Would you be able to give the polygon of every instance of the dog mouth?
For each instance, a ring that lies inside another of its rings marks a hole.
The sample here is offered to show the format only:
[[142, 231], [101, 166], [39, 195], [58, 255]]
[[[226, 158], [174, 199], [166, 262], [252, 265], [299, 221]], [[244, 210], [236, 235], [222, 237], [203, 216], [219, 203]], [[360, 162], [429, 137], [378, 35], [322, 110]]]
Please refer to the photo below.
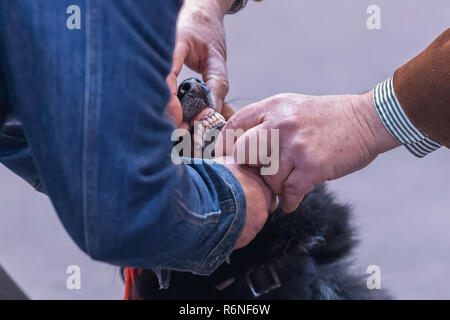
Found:
[[[220, 113], [215, 110], [215, 104], [211, 90], [205, 83], [196, 78], [189, 78], [182, 82], [179, 87], [177, 95], [182, 107], [183, 115], [183, 120], [191, 125], [191, 134], [193, 138], [194, 153], [199, 150], [202, 158], [210, 158], [214, 156], [213, 148], [209, 148], [212, 154], [205, 154], [203, 151], [209, 146], [213, 147], [215, 143], [218, 132], [222, 129], [225, 124], [225, 119]], [[195, 156], [192, 154], [188, 155], [184, 154], [182, 156]]]

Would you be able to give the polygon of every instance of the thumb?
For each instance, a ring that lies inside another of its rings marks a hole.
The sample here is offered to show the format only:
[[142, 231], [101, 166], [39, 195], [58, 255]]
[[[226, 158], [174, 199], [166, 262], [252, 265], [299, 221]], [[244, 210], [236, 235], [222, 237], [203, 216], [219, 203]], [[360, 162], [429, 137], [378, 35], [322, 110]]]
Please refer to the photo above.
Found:
[[233, 108], [229, 103], [224, 103], [223, 106], [221, 113], [227, 122], [236, 112]]
[[234, 146], [233, 150], [234, 158], [237, 164], [243, 164], [254, 167], [259, 167], [268, 163], [267, 159], [270, 157], [270, 149], [267, 143], [267, 135], [268, 131], [264, 129], [266, 124], [263, 123], [251, 128], [238, 138]]
[[202, 76], [204, 81], [211, 90], [213, 94], [216, 104], [216, 108], [218, 112], [221, 112], [225, 98], [228, 93], [229, 89], [228, 75], [225, 57], [216, 50], [212, 49], [204, 70], [202, 72]]
[[180, 43], [176, 43], [173, 54], [173, 61], [171, 73], [174, 74], [175, 78], [179, 75], [184, 64], [185, 60], [189, 53], [189, 46], [184, 42], [178, 42]]
[[270, 202], [269, 212], [272, 213], [278, 208], [279, 204], [279, 199], [277, 195], [273, 194], [272, 197], [271, 204]]
[[234, 144], [238, 138], [251, 128], [261, 124], [263, 120], [263, 116], [260, 111], [256, 104], [254, 104], [243, 108], [232, 116], [221, 131], [217, 139], [216, 144], [215, 155], [232, 155], [233, 149]]
[[211, 89], [214, 99], [216, 106], [215, 104], [216, 109], [218, 112], [222, 112], [223, 107], [225, 98], [229, 90], [229, 84], [227, 79], [223, 77], [219, 77], [221, 78], [208, 78], [210, 79], [205, 81], [207, 86]]
[[303, 199], [305, 194], [309, 193], [313, 188], [313, 184], [310, 182], [311, 180], [307, 175], [299, 169], [294, 169], [286, 180], [283, 184], [283, 189], [281, 197], [281, 207], [285, 212], [289, 213], [294, 211], [298, 206]]
[[170, 99], [166, 108], [166, 113], [170, 119], [174, 122], [177, 127], [182, 123], [183, 119], [183, 114], [181, 104], [177, 96], [177, 85], [176, 76], [172, 73], [166, 78], [166, 82], [169, 88], [170, 92]]

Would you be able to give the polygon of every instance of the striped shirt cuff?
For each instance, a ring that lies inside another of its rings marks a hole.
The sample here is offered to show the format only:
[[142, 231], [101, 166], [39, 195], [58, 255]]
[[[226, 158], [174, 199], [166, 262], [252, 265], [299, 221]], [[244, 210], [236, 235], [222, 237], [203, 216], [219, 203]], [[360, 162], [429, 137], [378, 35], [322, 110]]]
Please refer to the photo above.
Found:
[[418, 130], [410, 121], [400, 105], [395, 94], [393, 86], [393, 82], [392, 77], [380, 83], [374, 88], [373, 99], [377, 112], [388, 131], [397, 139], [414, 155], [421, 158], [441, 147], [441, 145]]

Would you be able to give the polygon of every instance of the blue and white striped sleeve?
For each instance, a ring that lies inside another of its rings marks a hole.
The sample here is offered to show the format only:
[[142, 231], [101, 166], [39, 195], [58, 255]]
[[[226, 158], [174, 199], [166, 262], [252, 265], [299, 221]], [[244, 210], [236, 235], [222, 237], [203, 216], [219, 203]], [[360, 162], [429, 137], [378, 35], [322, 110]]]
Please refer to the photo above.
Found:
[[392, 77], [378, 84], [374, 89], [373, 98], [376, 109], [383, 123], [389, 132], [397, 139], [414, 155], [421, 158], [434, 151], [440, 148], [440, 144], [424, 134], [414, 126], [408, 118], [401, 106], [395, 94], [393, 86], [393, 80]]

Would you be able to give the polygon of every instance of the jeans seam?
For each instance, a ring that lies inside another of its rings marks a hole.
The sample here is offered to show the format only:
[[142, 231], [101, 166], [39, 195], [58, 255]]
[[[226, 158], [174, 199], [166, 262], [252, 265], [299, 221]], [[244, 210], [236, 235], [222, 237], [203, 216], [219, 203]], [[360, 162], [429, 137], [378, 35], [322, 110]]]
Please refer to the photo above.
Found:
[[[238, 220], [239, 216], [242, 214], [239, 205], [238, 205], [238, 200], [233, 189], [232, 185], [226, 182], [230, 190], [235, 203], [237, 204], [235, 207], [236, 209], [233, 219], [229, 227], [222, 238], [220, 240], [218, 244], [213, 248], [200, 265], [200, 266], [196, 271], [202, 274], [205, 272], [210, 272], [209, 270], [213, 268], [214, 266], [219, 260], [220, 255], [218, 255], [214, 261], [210, 263], [211, 257], [214, 256], [219, 249], [225, 242], [230, 236], [235, 228], [235, 225]], [[219, 263], [221, 264], [223, 262], [223, 261]], [[232, 248], [231, 252], [234, 249]], [[226, 258], [225, 256], [222, 258]]]
[[90, 80], [90, 43], [89, 38], [91, 25], [90, 24], [90, 14], [89, 1], [87, 0], [85, 2], [85, 47], [85, 68], [84, 91], [84, 105], [83, 110], [84, 114], [83, 125], [83, 163], [82, 167], [83, 173], [83, 185], [82, 189], [83, 205], [83, 212], [84, 234], [86, 250], [87, 252], [91, 252], [90, 244], [88, 240], [89, 234], [87, 228], [89, 220], [88, 218], [87, 193], [87, 177], [85, 168], [87, 165], [87, 156], [86, 145], [88, 140], [87, 117], [89, 106], [90, 94], [89, 96]]
[[176, 210], [179, 217], [188, 222], [199, 226], [214, 223], [218, 223], [220, 216], [222, 212], [221, 210], [217, 211], [213, 211], [209, 212], [204, 215], [193, 211], [186, 207], [186, 206], [181, 200], [181, 195], [179, 190], [176, 190], [175, 192], [176, 198], [175, 196], [176, 203], [180, 206], [183, 211], [183, 213], [178, 210]]
[[[97, 205], [96, 193], [97, 189], [96, 180], [96, 158], [94, 154], [96, 138], [96, 119], [98, 99], [99, 99], [98, 90], [99, 71], [92, 66], [98, 61], [100, 47], [98, 44], [98, 39], [99, 35], [93, 32], [98, 13], [97, 2], [94, 0], [87, 0], [85, 3], [85, 22], [86, 29], [85, 34], [85, 71], [84, 106], [83, 110], [84, 114], [83, 121], [83, 162], [82, 167], [83, 187], [82, 191], [83, 203], [83, 212], [84, 234], [86, 250], [89, 254], [96, 254], [95, 249], [91, 245], [97, 243], [91, 239], [92, 231], [95, 227], [95, 223], [91, 223], [91, 214], [95, 212]], [[97, 27], [94, 31], [98, 31]]]

